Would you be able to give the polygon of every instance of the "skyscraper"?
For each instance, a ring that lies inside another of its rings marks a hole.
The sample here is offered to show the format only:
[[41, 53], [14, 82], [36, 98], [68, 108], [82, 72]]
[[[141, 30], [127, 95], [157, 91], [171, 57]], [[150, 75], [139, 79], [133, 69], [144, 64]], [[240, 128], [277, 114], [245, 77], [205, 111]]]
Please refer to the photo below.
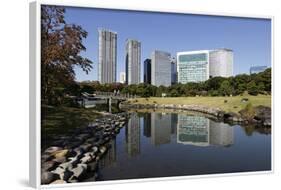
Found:
[[131, 84], [138, 84], [140, 83], [140, 79], [141, 61], [141, 44], [139, 41], [130, 39], [127, 39], [126, 44], [126, 83], [130, 85]]
[[210, 71], [209, 73], [210, 77], [217, 77], [215, 76], [228, 77], [233, 76], [233, 51], [229, 49], [217, 49], [215, 50], [210, 50], [209, 61], [209, 67]]
[[160, 51], [156, 50], [152, 52], [151, 59], [151, 84], [157, 86], [163, 85], [164, 86], [170, 86], [171, 84], [171, 54], [163, 51]]
[[179, 52], [177, 54], [177, 64], [178, 82], [184, 84], [190, 82], [200, 82], [205, 81], [209, 79], [209, 51], [207, 50], [199, 50], [201, 51], [197, 51]]
[[151, 59], [145, 59], [144, 64], [144, 72], [143, 70], [144, 74], [144, 83], [151, 84]]
[[117, 34], [118, 33], [103, 29], [99, 29], [99, 65], [98, 78], [101, 84], [108, 83], [112, 83], [116, 82], [116, 77], [117, 57]]

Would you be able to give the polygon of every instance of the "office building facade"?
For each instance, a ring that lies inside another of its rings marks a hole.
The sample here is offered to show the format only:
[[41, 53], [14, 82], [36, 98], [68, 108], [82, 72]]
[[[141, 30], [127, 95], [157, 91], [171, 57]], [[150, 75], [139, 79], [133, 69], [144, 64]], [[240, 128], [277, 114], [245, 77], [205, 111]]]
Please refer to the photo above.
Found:
[[177, 54], [177, 74], [178, 82], [184, 84], [190, 82], [203, 82], [207, 80], [212, 77], [229, 77], [233, 76], [233, 51], [230, 49], [222, 48], [224, 49], [206, 50], [179, 52]]
[[139, 84], [140, 82], [141, 63], [141, 44], [139, 41], [130, 39], [127, 39], [126, 44], [126, 83], [130, 85], [131, 84]]
[[101, 84], [109, 83], [113, 83], [116, 82], [116, 78], [117, 58], [117, 34], [118, 33], [103, 29], [99, 29], [99, 59], [98, 74], [98, 78]]
[[209, 73], [210, 77], [218, 77], [216, 76], [225, 77], [229, 77], [233, 76], [233, 51], [229, 49], [218, 49], [214, 50], [210, 50], [209, 55], [209, 67], [210, 71]]
[[143, 82], [149, 84], [151, 84], [151, 59], [146, 59], [144, 62], [144, 69], [143, 71], [144, 75]]
[[252, 74], [257, 73], [255, 74], [265, 71], [267, 68], [267, 66], [254, 66], [250, 68], [250, 74]]
[[176, 58], [171, 58], [171, 83], [172, 85], [177, 83], [177, 69]]
[[151, 84], [157, 86], [163, 85], [164, 86], [170, 86], [171, 84], [171, 57], [170, 53], [165, 52], [156, 50], [157, 51], [153, 51], [151, 57]]
[[177, 54], [177, 63], [178, 83], [184, 84], [190, 82], [201, 82], [205, 81], [209, 79], [209, 51], [207, 50], [203, 50], [199, 51], [179, 52]]
[[120, 77], [119, 75], [120, 79], [119, 78], [120, 82], [120, 83], [124, 84], [126, 81], [126, 73], [124, 72], [120, 72]]

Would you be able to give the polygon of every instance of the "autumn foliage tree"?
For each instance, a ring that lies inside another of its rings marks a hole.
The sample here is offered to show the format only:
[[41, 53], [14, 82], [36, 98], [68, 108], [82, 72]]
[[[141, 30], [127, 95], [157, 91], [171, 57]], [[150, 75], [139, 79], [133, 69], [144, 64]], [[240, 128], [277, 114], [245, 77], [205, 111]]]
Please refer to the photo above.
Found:
[[64, 8], [56, 6], [42, 6], [41, 9], [41, 95], [43, 103], [48, 104], [60, 104], [65, 95], [66, 89], [74, 84], [75, 76], [74, 67], [77, 66], [83, 69], [87, 73], [90, 71], [92, 62], [88, 59], [81, 56], [80, 52], [86, 50], [85, 46], [82, 44], [82, 40], [87, 37], [87, 32], [78, 25], [66, 23], [64, 16], [65, 10]]

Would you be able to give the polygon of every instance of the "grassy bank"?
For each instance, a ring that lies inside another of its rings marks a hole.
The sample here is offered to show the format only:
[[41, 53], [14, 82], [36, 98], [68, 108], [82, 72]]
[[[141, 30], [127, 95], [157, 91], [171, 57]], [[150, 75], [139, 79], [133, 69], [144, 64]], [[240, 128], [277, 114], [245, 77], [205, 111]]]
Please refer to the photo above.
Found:
[[86, 127], [88, 123], [92, 121], [101, 115], [98, 112], [93, 109], [77, 108], [61, 106], [62, 107], [57, 107], [42, 105], [41, 133], [42, 137], [41, 136], [42, 142], [42, 148], [48, 145], [49, 141], [50, 142], [61, 135], [66, 135], [75, 129], [75, 128]]
[[[199, 105], [219, 108], [227, 112], [236, 112], [236, 113], [243, 109], [244, 109], [248, 102], [249, 102], [254, 106], [262, 105], [266, 106], [271, 107], [271, 96], [269, 95], [260, 95], [256, 96], [244, 95], [244, 96], [222, 97], [167, 97], [163, 98], [161, 97], [141, 98], [133, 99], [129, 100], [129, 103], [136, 104], [172, 104]], [[247, 98], [249, 100], [245, 102], [244, 102], [240, 100]]]

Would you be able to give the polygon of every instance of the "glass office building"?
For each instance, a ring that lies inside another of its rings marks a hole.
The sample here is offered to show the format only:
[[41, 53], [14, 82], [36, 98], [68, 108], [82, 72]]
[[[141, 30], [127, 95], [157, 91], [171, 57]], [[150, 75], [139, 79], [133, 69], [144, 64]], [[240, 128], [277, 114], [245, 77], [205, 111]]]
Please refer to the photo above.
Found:
[[259, 73], [265, 71], [267, 68], [267, 66], [254, 66], [250, 68], [250, 74]]
[[177, 83], [177, 69], [176, 58], [172, 57], [174, 58], [171, 58], [171, 83], [172, 85]]
[[166, 86], [170, 86], [171, 84], [171, 54], [167, 52], [155, 50], [155, 51], [152, 52], [151, 59], [151, 84], [157, 86], [162, 86], [160, 85]]
[[104, 29], [100, 29], [98, 30], [99, 34], [99, 53], [98, 78], [101, 84], [109, 83], [113, 83], [116, 82], [116, 78], [117, 58], [117, 33], [109, 30]]
[[177, 63], [178, 83], [184, 84], [190, 82], [200, 82], [205, 81], [209, 79], [209, 51], [207, 50], [200, 50], [202, 51], [197, 51], [181, 52], [177, 53]]
[[233, 76], [233, 52], [231, 49], [221, 48], [223, 49], [210, 50], [209, 57], [210, 73], [210, 77], [218, 77], [216, 76], [225, 77], [229, 77]]
[[144, 72], [143, 70], [144, 74], [144, 83], [151, 84], [151, 59], [146, 59], [144, 62]]
[[120, 80], [119, 78], [120, 83], [124, 84], [126, 81], [126, 73], [124, 72], [120, 72]]
[[131, 39], [127, 39], [126, 44], [126, 82], [128, 85], [133, 84], [139, 84], [140, 82], [141, 64], [141, 44], [139, 41]]

